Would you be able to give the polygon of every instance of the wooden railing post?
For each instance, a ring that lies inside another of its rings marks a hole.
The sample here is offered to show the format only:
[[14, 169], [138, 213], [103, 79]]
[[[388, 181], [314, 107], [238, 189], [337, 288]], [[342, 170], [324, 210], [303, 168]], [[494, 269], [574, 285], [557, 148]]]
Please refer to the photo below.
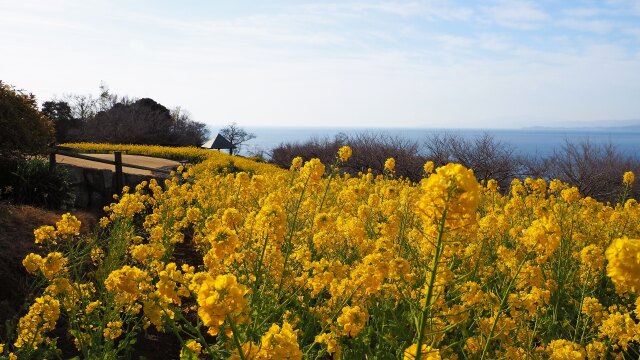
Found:
[[122, 153], [119, 151], [114, 151], [115, 171], [115, 193], [120, 194], [124, 185], [123, 173], [122, 164]]
[[49, 171], [52, 172], [55, 170], [56, 164], [56, 150], [54, 149], [52, 149], [49, 155]]

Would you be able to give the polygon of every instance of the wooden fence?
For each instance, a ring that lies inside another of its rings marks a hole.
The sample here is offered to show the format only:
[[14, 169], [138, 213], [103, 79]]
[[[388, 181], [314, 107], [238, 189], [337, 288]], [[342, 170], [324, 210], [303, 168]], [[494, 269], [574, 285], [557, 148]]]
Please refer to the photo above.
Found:
[[54, 169], [57, 164], [56, 159], [56, 154], [105, 164], [113, 165], [115, 170], [115, 188], [118, 193], [122, 190], [124, 183], [123, 167], [127, 167], [165, 174], [168, 174], [172, 171], [161, 169], [153, 168], [141, 165], [131, 164], [122, 162], [122, 151], [113, 151], [114, 160], [109, 160], [86, 155], [75, 152], [73, 148], [57, 146], [50, 146], [51, 151], [49, 155], [49, 160], [50, 168]]

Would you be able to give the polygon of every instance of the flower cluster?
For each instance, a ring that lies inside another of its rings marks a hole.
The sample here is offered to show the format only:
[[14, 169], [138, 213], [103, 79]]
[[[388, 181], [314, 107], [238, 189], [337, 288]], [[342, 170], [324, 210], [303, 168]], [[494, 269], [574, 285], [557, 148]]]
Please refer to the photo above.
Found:
[[47, 242], [56, 243], [57, 240], [69, 239], [75, 236], [79, 235], [81, 223], [77, 218], [69, 213], [63, 214], [61, 220], [57, 222], [55, 227], [48, 225], [42, 226], [34, 230], [35, 244], [43, 244]]
[[197, 291], [198, 313], [204, 324], [208, 329], [208, 333], [214, 336], [218, 334], [222, 325], [228, 320], [235, 325], [246, 321], [247, 301], [245, 297], [248, 290], [245, 286], [239, 283], [234, 275], [220, 275], [214, 278], [207, 274], [200, 284], [194, 284]]
[[16, 348], [29, 347], [35, 349], [45, 340], [44, 334], [54, 329], [60, 315], [60, 305], [59, 301], [48, 295], [36, 298], [34, 303], [30, 307], [28, 313], [20, 319], [17, 330], [18, 337], [14, 345]]

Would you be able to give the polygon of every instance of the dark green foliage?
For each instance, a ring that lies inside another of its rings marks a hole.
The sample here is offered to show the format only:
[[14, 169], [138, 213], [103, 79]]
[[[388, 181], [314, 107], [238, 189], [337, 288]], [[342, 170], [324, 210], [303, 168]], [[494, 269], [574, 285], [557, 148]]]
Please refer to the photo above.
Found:
[[50, 120], [37, 109], [36, 99], [33, 95], [23, 93], [0, 81], [0, 158], [7, 159], [13, 158], [16, 159], [29, 155], [41, 154], [45, 152], [47, 147], [48, 142], [52, 139], [53, 132], [53, 128]]
[[81, 137], [81, 141], [132, 144], [140, 144], [174, 146], [200, 146], [206, 138], [208, 131], [205, 124], [199, 123], [190, 119], [188, 113], [177, 109], [172, 112], [164, 106], [149, 98], [144, 98], [131, 102], [117, 102], [109, 109], [98, 112], [84, 124]]
[[[11, 174], [8, 184], [10, 190], [5, 192], [5, 196], [10, 200], [16, 203], [41, 206], [53, 209], [67, 209], [72, 207], [74, 203], [74, 194], [70, 182], [70, 177], [67, 170], [59, 166], [51, 170], [47, 161], [35, 159], [18, 162]], [[7, 185], [5, 185], [3, 189], [7, 189]]]
[[67, 102], [61, 101], [48, 101], [42, 104], [42, 112], [52, 121], [55, 128], [55, 137], [57, 142], [60, 143], [67, 142], [73, 140], [73, 134], [78, 132], [77, 128], [80, 126], [79, 121], [73, 117], [71, 108]]

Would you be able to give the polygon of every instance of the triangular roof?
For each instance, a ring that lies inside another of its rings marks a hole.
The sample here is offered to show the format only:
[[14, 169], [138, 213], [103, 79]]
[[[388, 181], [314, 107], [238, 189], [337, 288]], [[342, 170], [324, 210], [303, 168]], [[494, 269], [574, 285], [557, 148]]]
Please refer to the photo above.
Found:
[[205, 143], [200, 147], [211, 149], [235, 149], [236, 147], [228, 140], [220, 134], [218, 134], [215, 139], [216, 140], [210, 140]]

